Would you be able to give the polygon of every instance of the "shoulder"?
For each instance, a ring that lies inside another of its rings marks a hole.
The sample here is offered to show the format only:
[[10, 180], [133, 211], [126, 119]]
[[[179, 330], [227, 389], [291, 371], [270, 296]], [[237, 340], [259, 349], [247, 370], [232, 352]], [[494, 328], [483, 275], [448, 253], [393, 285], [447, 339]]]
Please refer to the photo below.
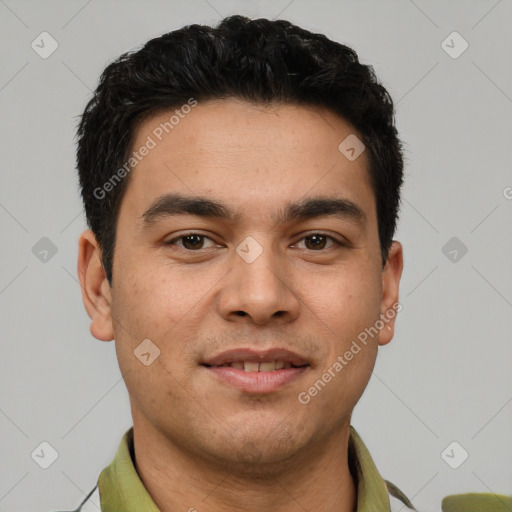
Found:
[[467, 494], [451, 495], [444, 498], [442, 502], [442, 512], [478, 512], [482, 511], [491, 512], [508, 512], [512, 510], [512, 497], [503, 495], [484, 493], [471, 493]]

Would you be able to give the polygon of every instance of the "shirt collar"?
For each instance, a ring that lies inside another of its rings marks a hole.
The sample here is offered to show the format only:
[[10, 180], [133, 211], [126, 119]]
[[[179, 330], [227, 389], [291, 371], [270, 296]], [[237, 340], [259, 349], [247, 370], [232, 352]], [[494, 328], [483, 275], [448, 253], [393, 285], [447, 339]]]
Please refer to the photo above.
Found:
[[100, 495], [101, 508], [102, 512], [118, 512], [122, 510], [126, 512], [159, 512], [158, 508], [153, 501], [143, 484], [134, 466], [134, 456], [133, 425], [124, 435], [120, 443], [116, 454], [111, 464], [104, 469], [100, 474], [98, 480], [98, 484]]
[[[123, 436], [115, 456], [111, 464], [102, 471], [98, 479], [101, 503], [101, 511], [106, 512], [117, 512], [121, 510], [128, 512], [138, 512], [142, 509], [146, 512], [159, 512], [158, 508], [153, 501], [143, 484], [134, 466], [133, 425]], [[349, 466], [355, 479], [357, 488], [357, 512], [371, 512], [377, 510], [381, 512], [390, 512], [389, 497], [386, 484], [380, 475], [366, 447], [354, 428], [351, 425], [348, 450]]]
[[385, 482], [379, 473], [375, 464], [368, 450], [355, 429], [351, 425], [350, 432], [348, 450], [348, 455], [349, 467], [356, 482], [357, 490], [357, 512], [372, 512], [376, 510], [384, 512], [390, 512], [390, 506], [388, 490]]

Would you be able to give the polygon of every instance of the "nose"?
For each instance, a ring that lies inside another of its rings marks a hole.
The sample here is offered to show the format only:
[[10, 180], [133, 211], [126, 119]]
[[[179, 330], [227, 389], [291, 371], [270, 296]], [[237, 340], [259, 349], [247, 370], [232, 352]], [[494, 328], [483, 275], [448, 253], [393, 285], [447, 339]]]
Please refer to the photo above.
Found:
[[258, 326], [273, 322], [289, 323], [296, 319], [299, 313], [300, 301], [294, 289], [294, 284], [292, 274], [292, 268], [287, 268], [284, 257], [277, 255], [269, 248], [265, 248], [261, 254], [253, 261], [245, 259], [238, 253], [233, 252], [231, 270], [222, 281], [223, 286], [219, 294], [218, 306], [220, 315], [228, 321], [237, 322], [244, 322], [251, 321]]

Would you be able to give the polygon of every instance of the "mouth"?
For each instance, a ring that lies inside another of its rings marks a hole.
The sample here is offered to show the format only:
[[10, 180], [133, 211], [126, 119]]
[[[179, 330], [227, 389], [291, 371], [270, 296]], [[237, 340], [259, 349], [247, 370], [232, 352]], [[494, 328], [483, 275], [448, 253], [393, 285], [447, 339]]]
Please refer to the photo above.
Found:
[[308, 361], [294, 352], [284, 349], [272, 349], [264, 351], [256, 351], [252, 349], [235, 349], [215, 356], [200, 364], [205, 368], [213, 378], [221, 381], [229, 386], [233, 386], [246, 393], [253, 393], [257, 394], [274, 392], [291, 383], [311, 367]]
[[285, 369], [294, 368], [299, 368], [305, 366], [310, 366], [306, 363], [299, 365], [295, 365], [287, 361], [281, 360], [275, 360], [271, 361], [258, 362], [254, 361], [234, 361], [219, 365], [212, 365], [204, 364], [204, 366], [211, 368], [222, 368], [227, 367], [234, 368], [248, 372], [268, 372]]

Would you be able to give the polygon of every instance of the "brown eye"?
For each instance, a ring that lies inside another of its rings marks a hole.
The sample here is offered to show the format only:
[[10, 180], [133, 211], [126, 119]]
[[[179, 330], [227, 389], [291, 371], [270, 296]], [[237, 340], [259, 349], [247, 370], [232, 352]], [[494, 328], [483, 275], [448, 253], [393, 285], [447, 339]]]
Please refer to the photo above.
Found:
[[[332, 236], [322, 233], [313, 233], [303, 238], [298, 242], [306, 241], [304, 242], [306, 249], [314, 251], [321, 251], [327, 248], [331, 248], [334, 246], [342, 246], [346, 245]], [[330, 246], [326, 245], [331, 242]]]
[[203, 237], [199, 235], [192, 234], [194, 235], [187, 235], [183, 237], [182, 237], [184, 249], [185, 248], [193, 250], [196, 249], [201, 249], [204, 242], [204, 237]]
[[211, 240], [210, 238], [204, 235], [199, 234], [195, 233], [189, 233], [175, 238], [165, 243], [165, 245], [177, 245], [177, 246], [190, 251], [197, 251], [205, 248], [204, 246], [205, 240]]
[[306, 242], [306, 248], [314, 250], [321, 249], [325, 248], [325, 246], [327, 242], [327, 237], [323, 235], [312, 235], [305, 238]]

